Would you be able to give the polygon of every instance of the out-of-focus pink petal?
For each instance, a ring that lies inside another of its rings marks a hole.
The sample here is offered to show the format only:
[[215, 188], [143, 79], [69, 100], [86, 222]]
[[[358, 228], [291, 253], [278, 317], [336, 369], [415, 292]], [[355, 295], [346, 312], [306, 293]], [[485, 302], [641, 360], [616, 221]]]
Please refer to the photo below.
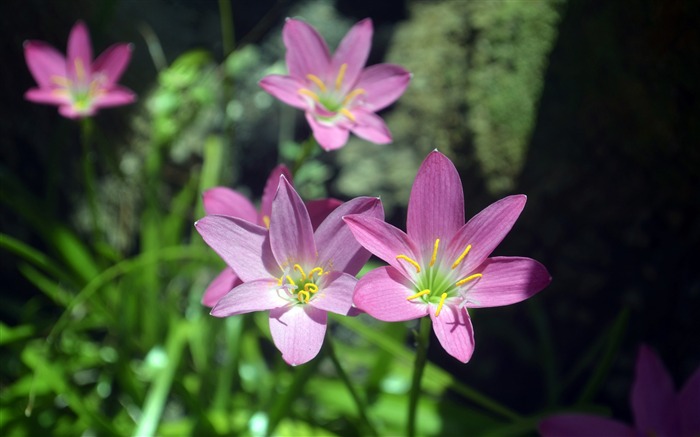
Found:
[[681, 431], [680, 435], [689, 436], [700, 435], [700, 368], [698, 368], [688, 380], [681, 391], [678, 398], [679, 402], [679, 407], [681, 427]]
[[211, 311], [211, 315], [218, 317], [224, 317], [258, 311], [262, 311], [282, 307], [288, 302], [284, 293], [277, 290], [278, 286], [277, 280], [273, 279], [259, 279], [240, 284], [220, 299]]
[[621, 422], [606, 418], [584, 414], [559, 414], [547, 418], [540, 422], [538, 429], [542, 437], [590, 437], [595, 436], [618, 437], [639, 437], [633, 428]]
[[330, 213], [342, 204], [343, 202], [334, 198], [328, 198], [326, 199], [319, 199], [306, 202], [307, 211], [308, 211], [313, 228], [317, 229]]
[[311, 265], [316, 259], [316, 246], [314, 240], [313, 229], [305, 205], [290, 183], [284, 177], [280, 177], [278, 190], [272, 204], [272, 209], [270, 219], [270, 244], [275, 258], [280, 266], [290, 265], [297, 263], [304, 265]]
[[432, 151], [421, 164], [413, 184], [408, 204], [407, 219], [407, 234], [424, 251], [423, 256], [431, 256], [435, 240], [439, 238], [446, 243], [464, 224], [464, 201], [462, 184], [458, 173], [455, 167], [447, 157], [438, 151]]
[[282, 358], [289, 364], [294, 366], [306, 363], [315, 357], [321, 349], [326, 330], [327, 318], [327, 313], [308, 305], [293, 305], [270, 310], [270, 329], [273, 340], [276, 346], [282, 353]]
[[342, 271], [354, 276], [358, 273], [370, 257], [370, 253], [359, 244], [341, 217], [348, 215], [358, 215], [383, 220], [384, 214], [381, 202], [378, 198], [370, 197], [357, 197], [343, 204], [332, 212], [323, 222], [316, 231], [314, 235], [318, 248], [318, 263], [322, 266], [332, 266], [333, 270]]
[[104, 86], [109, 87], [115, 84], [122, 75], [130, 60], [133, 48], [132, 44], [118, 43], [109, 47], [99, 55], [93, 64], [93, 74], [104, 74], [105, 79]]
[[402, 67], [392, 64], [378, 64], [366, 68], [362, 72], [355, 87], [365, 91], [363, 108], [369, 111], [376, 112], [386, 107], [394, 102], [403, 94], [409, 83], [412, 75]]
[[359, 137], [376, 144], [386, 144], [391, 143], [392, 139], [391, 133], [382, 118], [372, 112], [359, 108], [355, 108], [351, 111], [355, 117], [355, 123], [351, 127], [352, 132]]
[[268, 75], [258, 82], [260, 87], [274, 97], [291, 106], [304, 110], [309, 108], [307, 100], [300, 95], [298, 91], [306, 86], [303, 81], [295, 77], [284, 75]]
[[36, 103], [58, 105], [71, 105], [72, 101], [67, 91], [62, 93], [60, 90], [44, 88], [32, 88], [26, 92], [24, 96], [26, 100]]
[[402, 273], [390, 266], [375, 268], [363, 276], [356, 285], [353, 300], [357, 308], [367, 313], [376, 319], [389, 322], [404, 321], [419, 318], [427, 315], [429, 306], [418, 300], [410, 301], [406, 298], [415, 293], [411, 282]]
[[252, 203], [246, 197], [235, 191], [226, 187], [215, 187], [205, 191], [203, 195], [203, 203], [204, 209], [207, 215], [222, 215], [239, 218], [253, 223], [262, 224], [256, 221], [258, 213]]
[[265, 223], [270, 217], [272, 209], [272, 202], [276, 193], [280, 180], [280, 176], [283, 176], [293, 185], [291, 173], [285, 165], [280, 164], [273, 169], [267, 179], [263, 192], [261, 201], [260, 212], [258, 215], [258, 224], [268, 226], [269, 222]]
[[437, 318], [435, 315], [437, 304], [431, 304], [429, 311], [433, 326], [433, 329], [440, 343], [447, 353], [464, 363], [469, 362], [474, 350], [474, 335], [471, 321], [466, 309], [455, 306], [444, 305]]
[[227, 267], [210, 283], [204, 293], [202, 300], [202, 304], [210, 308], [214, 307], [219, 300], [236, 286], [241, 284], [242, 282], [231, 268]]
[[72, 119], [77, 119], [94, 115], [96, 111], [94, 107], [89, 107], [83, 110], [77, 110], [74, 105], [72, 103], [60, 106], [59, 106], [58, 110], [61, 115], [67, 118]]
[[321, 147], [327, 151], [334, 150], [343, 147], [347, 142], [349, 135], [349, 129], [335, 125], [329, 125], [323, 124], [317, 121], [312, 113], [306, 112], [306, 118], [312, 130], [314, 137]]
[[641, 345], [639, 351], [636, 366], [636, 372], [631, 394], [631, 405], [636, 428], [646, 435], [678, 435], [678, 423], [674, 419], [677, 413], [677, 400], [672, 380], [668, 372], [659, 358], [647, 345]]
[[78, 21], [72, 28], [68, 38], [67, 57], [67, 72], [69, 77], [83, 83], [88, 83], [92, 73], [92, 64], [93, 56], [91, 43], [87, 27], [82, 21]]
[[205, 241], [239, 276], [245, 282], [263, 278], [279, 277], [281, 273], [275, 262], [270, 249], [267, 229], [242, 219], [217, 215], [211, 215], [203, 218], [195, 223], [195, 227]]
[[337, 271], [333, 271], [323, 276], [318, 284], [319, 290], [309, 302], [309, 305], [321, 310], [328, 311], [342, 315], [347, 315], [352, 306], [353, 294], [357, 279], [353, 276]]
[[313, 27], [302, 21], [294, 19], [287, 19], [283, 31], [283, 39], [286, 49], [286, 61], [290, 75], [297, 78], [305, 80], [307, 74], [314, 74], [322, 80], [326, 79], [330, 63], [330, 56], [328, 48], [324, 40]]
[[466, 225], [462, 226], [449, 243], [445, 256], [450, 263], [458, 259], [468, 245], [472, 246], [467, 255], [459, 265], [458, 268], [461, 275], [469, 274], [486, 259], [504, 238], [511, 229], [524, 207], [527, 199], [525, 195], [513, 195], [502, 199], [492, 204], [473, 217]]
[[40, 88], [51, 88], [59, 85], [53, 80], [65, 81], [67, 76], [66, 67], [66, 61], [63, 55], [54, 48], [44, 42], [38, 41], [27, 41], [24, 45], [24, 49], [25, 59], [30, 72]]
[[[340, 70], [342, 65], [346, 64], [344, 75], [340, 89], [341, 93], [346, 93], [352, 89], [366, 62], [370, 51], [373, 31], [372, 19], [366, 18], [355, 24], [341, 41], [332, 58], [331, 63], [330, 75], [329, 79], [333, 78], [337, 79]], [[334, 81], [332, 84], [336, 85]]]
[[136, 94], [132, 91], [124, 87], [118, 86], [113, 86], [109, 91], [96, 97], [92, 103], [92, 107], [98, 108], [111, 107], [124, 105], [133, 103], [136, 99]]
[[415, 261], [419, 262], [418, 257], [419, 253], [414, 243], [404, 232], [393, 226], [381, 220], [375, 218], [360, 216], [345, 216], [344, 220], [359, 243], [373, 254], [386, 262], [400, 271], [405, 272], [406, 277], [414, 277], [416, 272], [413, 266], [408, 264], [404, 261], [396, 259], [396, 256], [403, 255]]
[[484, 275], [474, 281], [470, 289], [468, 285], [464, 286], [469, 290], [467, 294], [468, 302], [466, 307], [493, 307], [513, 304], [525, 300], [540, 291], [551, 282], [551, 277], [545, 267], [533, 259], [521, 257], [495, 257], [487, 259], [476, 271]]

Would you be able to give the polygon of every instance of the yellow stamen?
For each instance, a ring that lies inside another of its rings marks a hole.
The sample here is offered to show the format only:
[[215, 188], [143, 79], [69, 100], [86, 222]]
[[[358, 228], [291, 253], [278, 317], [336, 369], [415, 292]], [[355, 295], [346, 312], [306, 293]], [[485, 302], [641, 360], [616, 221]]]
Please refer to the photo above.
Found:
[[315, 102], [320, 104], [320, 100], [318, 95], [312, 91], [304, 88], [300, 89], [299, 89], [298, 93], [306, 96], [309, 97], [315, 101]]
[[309, 273], [309, 274], [308, 278], [311, 279], [312, 278], [314, 273], [317, 273], [318, 278], [319, 277], [325, 273], [321, 267], [314, 267]]
[[304, 291], [309, 292], [313, 294], [315, 294], [319, 289], [317, 285], [312, 283], [307, 283], [304, 287]]
[[301, 279], [302, 281], [306, 280], [306, 275], [304, 271], [300, 265], [299, 264], [295, 264], [293, 267], [293, 270], [297, 270], [301, 275]]
[[356, 97], [359, 95], [364, 94], [366, 93], [364, 89], [358, 88], [357, 88], [348, 93], [344, 99], [342, 105], [345, 106], [349, 103]]
[[343, 63], [340, 67], [337, 78], [336, 77], [335, 87], [337, 91], [341, 88], [343, 79], [346, 71], [347, 69], [347, 64]]
[[308, 303], [309, 301], [310, 295], [308, 291], [302, 290], [297, 294], [297, 296], [298, 300], [303, 303]]
[[80, 58], [76, 58], [74, 62], [75, 66], [76, 75], [79, 82], [82, 82], [85, 77], [85, 70], [81, 59]]
[[50, 79], [53, 83], [61, 87], [69, 87], [71, 84], [71, 80], [66, 77], [53, 75]]
[[431, 291], [428, 288], [406, 298], [408, 300], [412, 300], [427, 294], [430, 294]]
[[470, 250], [472, 246], [473, 245], [468, 245], [461, 255], [460, 255], [450, 268], [455, 269], [462, 261], [466, 256]]
[[349, 110], [345, 108], [343, 108], [338, 111], [345, 116], [353, 122], [357, 121], [356, 120], [355, 116]]
[[439, 238], [435, 240], [433, 253], [430, 261], [429, 266], [433, 266], [436, 260], [439, 243], [440, 239]]
[[269, 229], [270, 225], [270, 217], [266, 215], [265, 214], [262, 218], [262, 220], [266, 228]]
[[289, 283], [294, 286], [296, 286], [296, 284], [292, 279], [290, 276], [291, 275], [286, 275], [286, 278]]
[[466, 283], [475, 279], [480, 278], [483, 276], [481, 273], [475, 273], [477, 274], [473, 274], [459, 281], [454, 285], [459, 286], [466, 284]]
[[438, 317], [443, 307], [445, 301], [447, 297], [447, 293], [442, 293], [441, 298], [441, 299], [436, 310], [435, 317]]
[[416, 273], [420, 273], [421, 269], [419, 264], [415, 261], [407, 256], [402, 254], [396, 256], [396, 259], [402, 259], [406, 261], [414, 266], [416, 270]]
[[312, 74], [307, 74], [306, 77], [315, 84], [316, 84], [319, 89], [322, 93], [325, 93], [327, 89], [325, 85], [321, 79], [317, 76]]
[[281, 286], [283, 282], [282, 278], [279, 278], [278, 281], [278, 285]]

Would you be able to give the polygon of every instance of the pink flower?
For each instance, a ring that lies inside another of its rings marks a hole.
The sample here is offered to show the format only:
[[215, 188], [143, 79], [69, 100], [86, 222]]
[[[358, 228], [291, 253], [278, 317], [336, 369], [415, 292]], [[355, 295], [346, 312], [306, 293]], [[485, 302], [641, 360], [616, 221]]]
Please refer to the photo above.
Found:
[[242, 283], [222, 297], [210, 313], [218, 318], [256, 311], [268, 310], [271, 335], [284, 360], [291, 365], [303, 364], [316, 357], [322, 345], [327, 323], [327, 311], [345, 315], [352, 311], [352, 292], [357, 281], [355, 276], [371, 255], [357, 243], [342, 219], [343, 215], [354, 214], [382, 219], [383, 215], [382, 203], [376, 198], [357, 198], [344, 203], [328, 215], [315, 232], [307, 209], [290, 183], [283, 175], [271, 206], [269, 229], [238, 218], [212, 215], [199, 220], [195, 225], [207, 244], [214, 249], [239, 276]]
[[410, 73], [400, 66], [389, 64], [380, 64], [364, 68], [370, 50], [373, 28], [371, 19], [365, 19], [355, 24], [341, 42], [332, 57], [325, 42], [315, 29], [302, 21], [288, 18], [283, 30], [283, 39], [287, 50], [286, 57], [289, 75], [270, 75], [262, 79], [260, 84], [263, 89], [286, 104], [304, 110], [316, 140], [326, 150], [338, 149], [346, 144], [350, 131], [362, 138], [378, 144], [391, 143], [391, 134], [382, 119], [374, 113], [394, 102], [402, 95], [410, 80]]
[[700, 436], [700, 367], [696, 370], [679, 393], [675, 392], [671, 377], [658, 356], [647, 345], [642, 345], [639, 350], [636, 366], [636, 374], [631, 393], [631, 407], [634, 418], [634, 427], [612, 419], [591, 415], [570, 413], [552, 416], [542, 421], [539, 426], [540, 433], [546, 437], [562, 436], [581, 437], [594, 435], [617, 436]]
[[99, 108], [123, 105], [134, 102], [136, 97], [132, 91], [116, 84], [130, 60], [132, 48], [129, 44], [113, 44], [93, 62], [92, 57], [92, 49], [87, 28], [82, 21], [78, 21], [71, 30], [68, 41], [67, 59], [54, 48], [41, 41], [27, 41], [24, 45], [25, 57], [28, 67], [39, 87], [28, 90], [25, 94], [26, 99], [36, 103], [58, 105], [60, 115], [73, 119], [91, 116], [95, 114]]
[[435, 334], [445, 350], [460, 361], [468, 362], [475, 348], [472, 326], [467, 308], [500, 306], [516, 303], [528, 298], [548, 285], [551, 279], [545, 267], [533, 259], [518, 257], [488, 257], [510, 230], [524, 207], [526, 199], [524, 195], [509, 196], [491, 205], [465, 224], [462, 182], [451, 160], [435, 150], [422, 163], [413, 185], [408, 206], [407, 234], [377, 218], [357, 216], [345, 216], [345, 221], [360, 244], [390, 265], [368, 272], [357, 284], [354, 299], [355, 306], [376, 318], [385, 321], [403, 321], [430, 316]]
[[[281, 174], [291, 181], [292, 177], [285, 165], [278, 165], [269, 175], [264, 189], [259, 213], [249, 200], [237, 192], [225, 187], [215, 187], [206, 191], [203, 196], [203, 205], [207, 215], [222, 215], [239, 218], [261, 226], [269, 227], [272, 202]], [[214, 307], [221, 297], [243, 282], [240, 279], [230, 267], [226, 267], [210, 284], [205, 291], [202, 300], [202, 304], [209, 307]], [[330, 198], [306, 202], [313, 228], [316, 229], [321, 222], [336, 208], [342, 203], [336, 199]]]

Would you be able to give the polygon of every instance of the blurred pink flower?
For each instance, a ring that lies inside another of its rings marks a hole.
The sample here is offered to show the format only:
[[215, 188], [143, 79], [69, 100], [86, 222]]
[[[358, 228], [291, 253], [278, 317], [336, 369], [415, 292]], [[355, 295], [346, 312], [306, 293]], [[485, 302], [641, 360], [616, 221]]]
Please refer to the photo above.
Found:
[[338, 149], [346, 144], [350, 131], [362, 138], [378, 144], [391, 143], [391, 134], [382, 119], [374, 113], [394, 102], [403, 94], [410, 80], [410, 73], [398, 65], [380, 64], [364, 68], [370, 51], [373, 28], [371, 19], [365, 19], [355, 24], [341, 42], [332, 57], [324, 40], [313, 27], [300, 20], [288, 19], [283, 30], [283, 40], [287, 50], [286, 57], [289, 75], [268, 75], [259, 82], [263, 89], [285, 103], [305, 111], [307, 120], [319, 145], [326, 150]]
[[[286, 166], [280, 164], [271, 171], [264, 188], [259, 212], [248, 199], [239, 193], [227, 187], [215, 187], [208, 190], [203, 194], [203, 205], [207, 215], [222, 215], [232, 217], [236, 217], [261, 226], [269, 227], [272, 202], [281, 175], [285, 176], [291, 183], [292, 177]], [[240, 279], [230, 267], [226, 267], [210, 284], [205, 291], [202, 300], [202, 304], [209, 307], [214, 307], [221, 297], [243, 282]], [[314, 230], [336, 208], [343, 202], [336, 199], [329, 198], [305, 202]]]
[[136, 97], [132, 91], [116, 84], [130, 60], [132, 48], [130, 44], [114, 44], [106, 50], [93, 62], [91, 44], [87, 28], [82, 21], [78, 21], [73, 27], [68, 38], [67, 59], [53, 47], [41, 41], [27, 41], [24, 45], [25, 58], [29, 69], [39, 87], [30, 89], [25, 94], [26, 99], [35, 103], [57, 105], [60, 114], [68, 118], [74, 119], [92, 116], [101, 108], [129, 104], [135, 101]]
[[314, 231], [309, 212], [292, 186], [283, 175], [271, 206], [269, 229], [238, 218], [216, 215], [206, 216], [194, 225], [207, 244], [214, 249], [239, 276], [242, 282], [218, 301], [211, 314], [219, 318], [251, 312], [268, 310], [271, 335], [284, 360], [291, 365], [303, 364], [314, 358], [320, 350], [326, 332], [327, 312], [347, 315], [353, 312], [352, 296], [357, 274], [371, 255], [357, 243], [341, 218], [348, 214], [383, 218], [383, 211], [380, 199], [364, 197], [352, 199], [336, 208]]
[[366, 273], [357, 284], [354, 297], [355, 306], [376, 318], [385, 321], [404, 321], [427, 316], [431, 318], [434, 332], [444, 349], [452, 356], [465, 363], [470, 360], [474, 347], [473, 329], [467, 308], [502, 306], [519, 302], [530, 297], [548, 285], [551, 279], [545, 267], [533, 259], [521, 257], [488, 257], [510, 230], [524, 207], [526, 200], [524, 195], [509, 196], [489, 206], [465, 224], [463, 189], [460, 178], [451, 160], [435, 150], [421, 164], [408, 201], [407, 234], [377, 218], [347, 215], [344, 219], [358, 242], [372, 253], [390, 265]]
[[539, 431], [545, 437], [565, 436], [570, 437], [586, 437], [596, 435], [614, 437], [618, 436], [643, 437], [650, 436], [667, 437], [687, 437], [700, 435], [700, 367], [696, 370], [679, 393], [675, 392], [671, 377], [658, 356], [647, 345], [642, 345], [639, 350], [636, 365], [636, 373], [631, 392], [631, 407], [634, 418], [634, 426], [608, 418], [585, 414], [571, 413], [554, 415], [540, 422]]

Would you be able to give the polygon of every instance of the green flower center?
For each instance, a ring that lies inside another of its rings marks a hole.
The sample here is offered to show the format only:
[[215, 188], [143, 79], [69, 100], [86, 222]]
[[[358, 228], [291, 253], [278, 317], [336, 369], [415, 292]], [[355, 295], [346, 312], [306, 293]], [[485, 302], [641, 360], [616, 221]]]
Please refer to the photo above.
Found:
[[286, 289], [293, 298], [297, 300], [299, 304], [306, 304], [319, 290], [317, 283], [323, 274], [328, 274], [328, 272], [324, 272], [323, 268], [317, 266], [310, 270], [308, 276], [300, 264], [294, 264], [292, 270], [288, 273], [283, 273], [278, 279], [278, 285]]
[[306, 78], [315, 85], [313, 90], [309, 88], [302, 88], [298, 90], [299, 94], [308, 98], [315, 104], [320, 105], [333, 114], [329, 116], [316, 114], [316, 118], [323, 121], [332, 122], [336, 121], [340, 115], [355, 123], [355, 117], [349, 108], [356, 98], [361, 95], [366, 93], [364, 89], [360, 88], [356, 88], [344, 95], [342, 91], [342, 86], [347, 68], [347, 64], [343, 63], [341, 66], [335, 81], [334, 87], [330, 87], [317, 76], [313, 74], [307, 74]]

